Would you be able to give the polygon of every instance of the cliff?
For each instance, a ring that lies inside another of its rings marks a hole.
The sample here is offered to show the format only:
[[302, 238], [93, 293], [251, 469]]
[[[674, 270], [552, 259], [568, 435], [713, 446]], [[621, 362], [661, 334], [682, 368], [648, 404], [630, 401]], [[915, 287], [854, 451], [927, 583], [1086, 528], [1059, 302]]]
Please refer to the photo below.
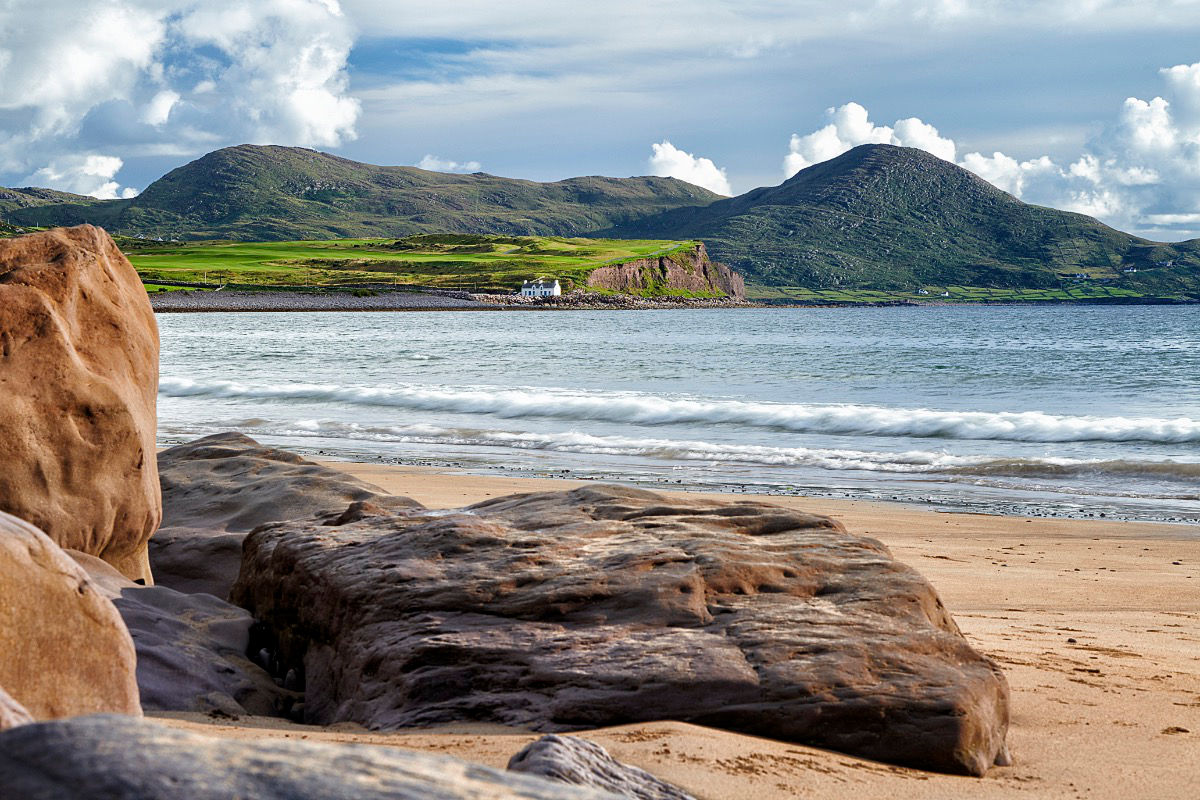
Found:
[[599, 268], [589, 273], [586, 288], [611, 290], [627, 294], [647, 296], [678, 295], [703, 296], [724, 296], [740, 299], [745, 299], [745, 288], [742, 276], [725, 265], [710, 260], [703, 244], [698, 242], [694, 246], [673, 251], [656, 257], [637, 259]]

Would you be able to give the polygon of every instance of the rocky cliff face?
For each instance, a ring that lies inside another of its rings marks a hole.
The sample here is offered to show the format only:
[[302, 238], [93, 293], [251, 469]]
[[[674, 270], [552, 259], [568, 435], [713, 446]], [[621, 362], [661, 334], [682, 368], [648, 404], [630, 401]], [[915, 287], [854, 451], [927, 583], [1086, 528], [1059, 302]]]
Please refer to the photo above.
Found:
[[741, 299], [746, 298], [743, 277], [723, 264], [710, 261], [703, 244], [698, 242], [694, 248], [650, 258], [639, 259], [597, 269], [589, 274], [587, 287], [605, 289], [631, 294], [668, 294], [684, 292], [706, 295], [726, 296]]

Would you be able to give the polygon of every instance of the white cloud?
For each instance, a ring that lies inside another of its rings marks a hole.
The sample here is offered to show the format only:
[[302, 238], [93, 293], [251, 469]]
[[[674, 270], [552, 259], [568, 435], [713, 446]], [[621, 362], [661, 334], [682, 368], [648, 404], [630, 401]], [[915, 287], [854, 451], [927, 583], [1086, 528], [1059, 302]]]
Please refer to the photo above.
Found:
[[657, 176], [676, 178], [725, 196], [731, 195], [732, 191], [724, 168], [717, 167], [713, 161], [707, 158], [698, 157], [677, 148], [666, 139], [659, 143], [652, 144], [652, 154], [648, 161], [652, 173]]
[[65, 191], [106, 199], [135, 196], [138, 191], [127, 188], [122, 191], [119, 183], [113, 179], [123, 165], [122, 159], [114, 156], [95, 154], [85, 154], [63, 157], [38, 170], [28, 177], [27, 183], [39, 186], [50, 186]]
[[840, 107], [827, 109], [827, 113], [832, 119], [831, 123], [812, 133], [804, 136], [792, 134], [789, 144], [789, 151], [784, 160], [784, 177], [790, 177], [800, 170], [819, 162], [832, 158], [862, 144], [890, 144], [924, 149], [946, 160], [955, 161], [956, 146], [952, 140], [942, 137], [936, 128], [915, 117], [898, 120], [893, 127], [876, 125], [870, 121], [867, 109], [854, 101]]
[[164, 90], [157, 93], [146, 106], [142, 114], [142, 119], [146, 124], [158, 126], [167, 122], [171, 111], [181, 98], [179, 94], [171, 90]]
[[[79, 171], [77, 154], [100, 149], [126, 156], [161, 152], [165, 146], [188, 155], [243, 141], [308, 146], [336, 146], [355, 137], [360, 106], [349, 93], [346, 64], [356, 31], [335, 0], [204, 0], [9, 0], [0, 6], [0, 172], [39, 175], [57, 189], [90, 185], [92, 194], [117, 192], [105, 182], [91, 187], [93, 173]], [[99, 129], [106, 140], [87, 139]]]
[[471, 173], [480, 171], [482, 165], [477, 161], [469, 161], [461, 162], [443, 159], [431, 154], [427, 154], [415, 165], [421, 169], [440, 172], [455, 173]]

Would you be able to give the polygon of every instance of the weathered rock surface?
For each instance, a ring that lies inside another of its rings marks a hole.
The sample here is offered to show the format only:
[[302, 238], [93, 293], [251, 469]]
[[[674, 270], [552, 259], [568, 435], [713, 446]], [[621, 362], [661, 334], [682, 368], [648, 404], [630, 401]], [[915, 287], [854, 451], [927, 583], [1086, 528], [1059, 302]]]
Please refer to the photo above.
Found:
[[292, 519], [306, 519], [343, 512], [352, 502], [365, 502], [392, 509], [422, 507], [416, 501], [387, 494], [382, 489], [289, 452], [264, 446], [242, 434], [224, 432], [165, 450], [157, 456], [164, 506], [163, 526], [150, 542], [150, 558], [158, 583], [186, 593], [204, 592], [226, 598], [240, 565], [244, 534], [261, 523]]
[[61, 546], [98, 556], [132, 578], [151, 581], [145, 543], [158, 526], [161, 511], [155, 451], [159, 339], [155, 320], [145, 291], [133, 267], [103, 230], [86, 225], [0, 240], [0, 397], [0, 509], [31, 522]]
[[619, 800], [618, 795], [494, 769], [451, 758], [386, 747], [284, 740], [248, 741], [216, 738], [177, 730], [152, 722], [107, 715], [99, 715], [22, 726], [0, 734], [0, 784], [5, 796], [27, 800], [190, 800], [228, 800], [233, 797], [260, 800]]
[[246, 656], [252, 619], [246, 611], [208, 594], [184, 594], [164, 586], [142, 587], [128, 580], [105, 562], [82, 553], [66, 551], [86, 571], [95, 589], [112, 601], [133, 639], [137, 657], [136, 674], [141, 704], [145, 711], [215, 711], [230, 715], [288, 716], [301, 695], [278, 686], [269, 673]]
[[744, 278], [724, 264], [710, 261], [704, 245], [699, 243], [691, 249], [650, 258], [635, 259], [594, 270], [588, 275], [587, 286], [629, 293], [663, 289], [671, 291], [722, 295], [735, 299], [745, 300]]
[[0, 511], [0, 686], [36, 720], [106, 711], [137, 715], [141, 713], [135, 676], [135, 652], [131, 638], [113, 604], [93, 585], [85, 571], [46, 535], [24, 521]]
[[659, 779], [639, 768], [618, 762], [600, 745], [580, 738], [550, 734], [528, 745], [510, 759], [506, 769], [568, 783], [601, 789], [631, 800], [694, 800], [691, 796], [674, 786]]
[[17, 726], [33, 722], [33, 718], [25, 708], [16, 701], [0, 687], [0, 732]]
[[753, 502], [681, 501], [634, 489], [597, 487], [495, 499], [459, 512], [406, 512], [344, 519], [340, 526], [295, 522], [264, 525], [246, 539], [242, 568], [231, 598], [264, 623], [261, 645], [271, 649], [278, 671], [294, 671], [304, 682], [306, 719], [311, 722], [355, 721], [377, 730], [479, 719], [555, 732], [668, 718], [815, 745], [900, 764], [979, 775], [1005, 754], [1008, 688], [999, 668], [970, 648], [931, 586], [875, 540], [849, 534], [834, 520]]
[[137, 680], [144, 711], [217, 711], [232, 715], [287, 716], [300, 694], [278, 687], [269, 673], [246, 656], [252, 619], [246, 611], [207, 594], [186, 594], [164, 587], [126, 587], [114, 602], [132, 636], [137, 653]]

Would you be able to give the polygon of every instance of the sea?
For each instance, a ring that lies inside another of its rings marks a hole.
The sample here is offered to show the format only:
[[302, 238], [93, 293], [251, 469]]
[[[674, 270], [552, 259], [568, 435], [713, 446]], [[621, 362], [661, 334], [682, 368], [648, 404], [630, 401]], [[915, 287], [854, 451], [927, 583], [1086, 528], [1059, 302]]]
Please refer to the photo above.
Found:
[[159, 441], [165, 446], [221, 431], [240, 431], [262, 442], [320, 457], [434, 466], [465, 473], [541, 476], [626, 483], [643, 487], [883, 500], [943, 511], [1200, 523], [1200, 306], [1055, 306], [911, 307], [906, 308], [159, 314], [162, 347], [159, 407]]

